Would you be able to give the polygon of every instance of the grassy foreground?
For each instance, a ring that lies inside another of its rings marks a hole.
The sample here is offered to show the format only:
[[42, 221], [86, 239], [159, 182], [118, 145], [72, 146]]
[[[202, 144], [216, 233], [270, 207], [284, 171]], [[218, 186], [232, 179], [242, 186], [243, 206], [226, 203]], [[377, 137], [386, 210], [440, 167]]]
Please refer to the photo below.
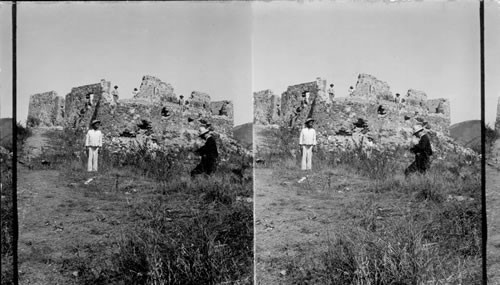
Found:
[[[161, 151], [150, 153], [141, 145], [135, 151], [111, 153], [105, 146], [99, 154], [99, 166], [98, 183], [83, 185], [77, 190], [95, 200], [126, 200], [124, 214], [112, 223], [123, 225], [118, 235], [110, 235], [93, 230], [97, 234], [105, 234], [110, 237], [100, 242], [75, 246], [67, 250], [79, 253], [58, 261], [61, 271], [73, 273], [75, 284], [253, 284], [253, 225], [252, 178], [234, 176], [235, 165], [240, 168], [251, 167], [251, 158], [234, 155], [220, 165], [215, 175], [193, 179], [189, 178], [189, 170], [194, 166], [189, 163], [190, 151], [184, 149], [175, 154]], [[71, 131], [55, 132], [49, 134], [51, 145], [58, 148], [46, 152], [32, 163], [34, 170], [51, 169], [59, 170], [62, 176], [69, 182], [86, 180], [92, 177], [86, 171], [86, 156], [83, 150], [83, 134]]]
[[[314, 170], [304, 184], [294, 184], [296, 192], [328, 199], [328, 192], [333, 197], [332, 179], [336, 179], [335, 173], [354, 173], [372, 181], [358, 190], [364, 198], [357, 203], [352, 203], [337, 220], [337, 231], [328, 233], [329, 238], [314, 247], [326, 249], [320, 254], [312, 254], [305, 250], [301, 254], [287, 260], [286, 274], [283, 278], [286, 284], [482, 284], [481, 233], [481, 207], [480, 160], [476, 157], [448, 153], [443, 160], [434, 160], [427, 175], [418, 175], [405, 179], [402, 173], [412, 159], [407, 150], [401, 148], [390, 151], [373, 152], [369, 158], [360, 148], [341, 152], [325, 152], [320, 149], [314, 155]], [[272, 168], [278, 177], [297, 170], [300, 158], [292, 152], [295, 133], [282, 129], [276, 130], [277, 146], [274, 152], [261, 156], [265, 167]]]

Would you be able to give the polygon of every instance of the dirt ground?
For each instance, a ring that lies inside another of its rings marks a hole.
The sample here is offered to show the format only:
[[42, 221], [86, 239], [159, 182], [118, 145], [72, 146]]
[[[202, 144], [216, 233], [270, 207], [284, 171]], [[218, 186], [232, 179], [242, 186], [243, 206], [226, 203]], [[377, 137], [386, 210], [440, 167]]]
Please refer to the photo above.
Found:
[[500, 140], [497, 140], [493, 151], [493, 160], [487, 161], [486, 168], [486, 195], [488, 231], [487, 254], [487, 260], [488, 276], [489, 280], [488, 284], [493, 284], [497, 285], [500, 284], [500, 163], [494, 159], [500, 157]]
[[[89, 254], [87, 250], [88, 245], [105, 244], [110, 240], [117, 239], [116, 235], [120, 235], [121, 229], [127, 225], [129, 211], [132, 204], [132, 193], [121, 193], [113, 192], [111, 186], [99, 193], [92, 193], [93, 183], [105, 182], [106, 178], [99, 175], [90, 176], [86, 173], [75, 177], [68, 177], [58, 170], [36, 168], [32, 170], [21, 163], [18, 167], [18, 195], [19, 239], [18, 247], [19, 263], [19, 284], [75, 284], [80, 273], [73, 265], [69, 266], [71, 260]], [[21, 155], [21, 159], [28, 160], [53, 147], [47, 144], [47, 139], [43, 136], [47, 130], [37, 128], [32, 136], [28, 138], [25, 147], [28, 152]], [[93, 181], [87, 185], [83, 183], [92, 176]], [[105, 248], [111, 252], [116, 252], [118, 248]]]
[[255, 232], [256, 284], [287, 284], [287, 266], [294, 260], [300, 260], [304, 255], [313, 256], [317, 253], [325, 252], [325, 245], [346, 225], [353, 222], [358, 214], [356, 211], [363, 205], [375, 204], [381, 211], [396, 213], [401, 210], [404, 202], [393, 197], [387, 197], [382, 201], [366, 190], [370, 187], [370, 181], [352, 174], [331, 170], [328, 174], [332, 180], [328, 183], [325, 173], [311, 174], [303, 183], [297, 183], [303, 174], [300, 170], [296, 171], [275, 170], [267, 168], [256, 168], [255, 173]]

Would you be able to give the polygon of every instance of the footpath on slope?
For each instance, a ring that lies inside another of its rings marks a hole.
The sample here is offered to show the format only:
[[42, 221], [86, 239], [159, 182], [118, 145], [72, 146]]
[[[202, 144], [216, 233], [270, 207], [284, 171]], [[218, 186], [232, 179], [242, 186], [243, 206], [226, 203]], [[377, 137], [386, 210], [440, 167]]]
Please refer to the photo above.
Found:
[[[75, 261], [80, 261], [86, 258], [92, 259], [89, 249], [106, 243], [121, 233], [121, 229], [126, 226], [127, 216], [130, 206], [124, 195], [116, 195], [116, 193], [102, 192], [83, 183], [87, 177], [87, 173], [82, 173], [81, 179], [68, 178], [59, 170], [37, 166], [31, 169], [20, 163], [18, 167], [18, 186], [17, 190], [18, 202], [19, 241], [18, 245], [19, 267], [19, 284], [77, 284], [82, 273], [75, 266]], [[32, 136], [27, 139], [21, 159], [35, 158], [43, 152], [55, 147], [50, 145], [45, 135], [50, 129], [34, 129]], [[118, 248], [111, 248], [103, 246], [102, 254], [110, 254], [117, 252]], [[95, 268], [95, 274], [99, 274], [99, 268]], [[101, 178], [95, 177], [95, 181]]]
[[[487, 251], [488, 284], [500, 285], [500, 164], [497, 160], [493, 159], [493, 161], [489, 161], [486, 165], [486, 197], [487, 219], [488, 232]], [[500, 158], [500, 140], [497, 140], [492, 151], [492, 158]]]

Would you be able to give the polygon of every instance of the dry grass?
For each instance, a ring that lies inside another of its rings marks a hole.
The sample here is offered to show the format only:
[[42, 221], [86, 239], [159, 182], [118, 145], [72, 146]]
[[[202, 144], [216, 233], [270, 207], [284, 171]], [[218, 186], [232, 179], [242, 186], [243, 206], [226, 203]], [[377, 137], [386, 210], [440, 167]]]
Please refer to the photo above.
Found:
[[[405, 179], [402, 170], [411, 161], [402, 159], [405, 149], [397, 149], [393, 151], [374, 152], [369, 159], [359, 148], [346, 152], [328, 153], [319, 151], [314, 155], [317, 172], [313, 174], [315, 183], [303, 183], [299, 188], [311, 195], [330, 188], [331, 168], [337, 173], [355, 173], [370, 180], [362, 186], [369, 203], [354, 203], [339, 220], [346, 221], [341, 230], [335, 233], [319, 247], [328, 249], [321, 255], [310, 255], [306, 250], [301, 257], [288, 260], [286, 284], [481, 284], [481, 220], [480, 161], [474, 158], [457, 155], [449, 155], [444, 160], [434, 161], [428, 175], [416, 175]], [[267, 166], [271, 166], [279, 176], [299, 166], [298, 158], [284, 152], [276, 152], [266, 157]], [[293, 133], [282, 129], [279, 142], [284, 142], [283, 147], [289, 147]], [[389, 198], [392, 202], [392, 213], [385, 214], [379, 205], [386, 204]], [[280, 144], [274, 149], [283, 149]]]
[[[113, 201], [139, 189], [132, 200], [127, 200], [128, 206], [127, 214], [115, 222], [127, 225], [121, 228], [121, 234], [117, 237], [98, 244], [87, 244], [84, 249], [79, 248], [69, 249], [77, 252], [83, 250], [85, 254], [69, 257], [61, 262], [62, 272], [79, 272], [75, 283], [82, 284], [253, 284], [253, 204], [241, 200], [241, 197], [253, 197], [252, 177], [241, 178], [233, 174], [234, 166], [251, 167], [251, 159], [235, 155], [221, 165], [213, 176], [191, 179], [189, 172], [192, 166], [188, 160], [189, 150], [174, 153], [157, 152], [152, 154], [141, 146], [134, 153], [111, 153], [105, 147], [99, 154], [99, 184], [91, 184], [80, 190], [85, 196], [93, 199]], [[82, 155], [82, 133], [66, 131], [50, 133], [51, 145], [58, 145], [58, 151], [48, 151], [34, 162], [34, 167], [60, 170], [63, 176], [70, 181], [83, 181], [87, 179], [85, 154]], [[50, 165], [42, 165], [42, 160], [50, 161]]]

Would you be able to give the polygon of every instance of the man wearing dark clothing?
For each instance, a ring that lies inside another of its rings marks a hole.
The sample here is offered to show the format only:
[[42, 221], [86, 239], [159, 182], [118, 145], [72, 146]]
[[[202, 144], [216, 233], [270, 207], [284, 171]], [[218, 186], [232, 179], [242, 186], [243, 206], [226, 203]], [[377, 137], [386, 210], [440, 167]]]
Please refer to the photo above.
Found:
[[414, 126], [414, 135], [420, 138], [419, 143], [409, 150], [415, 154], [415, 160], [405, 171], [405, 177], [413, 173], [418, 172], [424, 174], [430, 166], [430, 162], [429, 158], [433, 153], [430, 142], [429, 136], [425, 132], [423, 126]]
[[215, 172], [218, 156], [218, 152], [215, 138], [211, 134], [210, 130], [204, 127], [200, 127], [200, 137], [205, 140], [205, 144], [195, 152], [201, 156], [201, 161], [196, 167], [196, 168], [191, 171], [191, 176], [197, 176], [195, 175], [206, 173], [204, 174], [210, 175]]

